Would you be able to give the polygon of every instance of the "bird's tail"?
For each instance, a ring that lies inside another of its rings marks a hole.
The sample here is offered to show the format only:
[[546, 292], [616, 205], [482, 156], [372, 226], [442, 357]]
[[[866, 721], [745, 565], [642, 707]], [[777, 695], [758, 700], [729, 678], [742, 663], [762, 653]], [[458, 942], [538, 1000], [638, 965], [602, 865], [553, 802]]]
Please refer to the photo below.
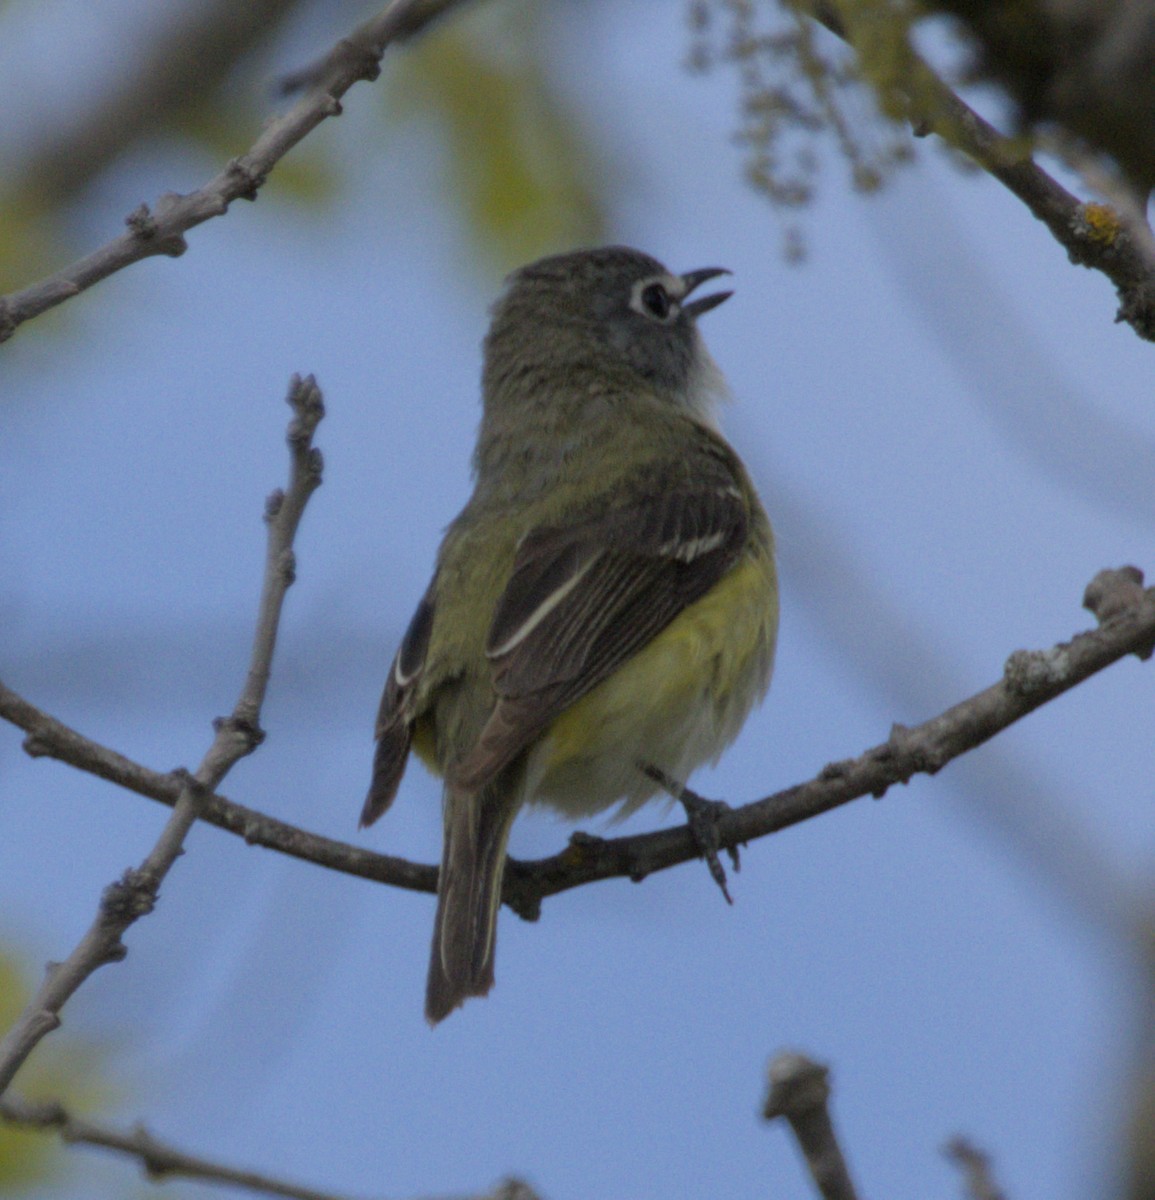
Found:
[[426, 992], [425, 1016], [432, 1026], [438, 1023], [472, 996], [486, 996], [494, 982], [495, 935], [509, 833], [519, 805], [518, 789], [508, 787], [508, 776], [478, 790], [466, 790], [447, 782], [444, 800], [444, 847], [439, 877], [438, 898]]

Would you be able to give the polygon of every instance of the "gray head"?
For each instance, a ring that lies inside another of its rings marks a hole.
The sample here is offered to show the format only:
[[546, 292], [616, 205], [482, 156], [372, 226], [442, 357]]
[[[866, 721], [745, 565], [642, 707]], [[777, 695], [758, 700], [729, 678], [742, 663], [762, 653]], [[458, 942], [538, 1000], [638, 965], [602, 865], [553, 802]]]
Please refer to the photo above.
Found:
[[519, 269], [507, 278], [505, 290], [494, 306], [492, 323], [485, 344], [485, 392], [492, 396], [494, 388], [532, 389], [556, 381], [560, 372], [576, 385], [637, 386], [639, 380], [675, 402], [705, 413], [713, 394], [720, 390], [720, 378], [695, 328], [696, 319], [731, 296], [728, 291], [689, 300], [690, 295], [705, 282], [729, 271], [707, 267], [678, 276], [647, 254], [619, 245], [547, 257]]

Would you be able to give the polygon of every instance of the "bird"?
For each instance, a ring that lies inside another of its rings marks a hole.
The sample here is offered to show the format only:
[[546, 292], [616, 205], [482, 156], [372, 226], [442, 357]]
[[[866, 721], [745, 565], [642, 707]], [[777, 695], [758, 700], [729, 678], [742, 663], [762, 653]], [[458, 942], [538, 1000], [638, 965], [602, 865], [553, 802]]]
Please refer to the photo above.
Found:
[[715, 410], [728, 389], [697, 328], [698, 319], [733, 295], [730, 290], [694, 297], [702, 285], [730, 272], [714, 266], [676, 275], [647, 253], [624, 246], [604, 246], [544, 257], [511, 273], [494, 305], [483, 347], [482, 413], [473, 460], [473, 492], [444, 534], [432, 577], [392, 661], [379, 707], [372, 778], [359, 823], [367, 828], [392, 805], [411, 750], [443, 781], [443, 844], [424, 1011], [431, 1026], [493, 986], [496, 925], [510, 828], [523, 805], [544, 805], [574, 820], [615, 808], [625, 816], [706, 761], [716, 761], [769, 687], [778, 626], [778, 594], [772, 529], [747, 470], [719, 430]]

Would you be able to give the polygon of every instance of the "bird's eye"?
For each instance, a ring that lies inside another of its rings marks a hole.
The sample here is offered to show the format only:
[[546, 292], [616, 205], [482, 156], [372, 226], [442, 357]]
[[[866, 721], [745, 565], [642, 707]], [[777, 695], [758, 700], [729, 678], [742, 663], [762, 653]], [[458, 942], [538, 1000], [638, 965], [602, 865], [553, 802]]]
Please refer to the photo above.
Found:
[[658, 320], [665, 320], [670, 314], [672, 304], [669, 294], [663, 285], [659, 283], [651, 283], [642, 290], [640, 298], [643, 305], [647, 312]]

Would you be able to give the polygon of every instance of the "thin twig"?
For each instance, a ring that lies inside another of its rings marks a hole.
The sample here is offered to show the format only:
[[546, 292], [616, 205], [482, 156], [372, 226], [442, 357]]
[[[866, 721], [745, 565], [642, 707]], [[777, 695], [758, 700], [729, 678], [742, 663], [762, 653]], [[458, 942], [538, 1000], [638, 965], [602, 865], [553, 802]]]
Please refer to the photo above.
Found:
[[[139, 868], [127, 870], [122, 877], [104, 890], [94, 921], [65, 961], [48, 965], [42, 985], [0, 1043], [0, 1092], [1, 1096], [37, 1044], [61, 1024], [59, 1011], [87, 978], [103, 965], [123, 960], [127, 952], [121, 936], [139, 918], [153, 910], [161, 882], [183, 850], [184, 839], [198, 815], [203, 791], [196, 777], [187, 776], [173, 812], [151, 852]], [[213, 746], [218, 759], [226, 752], [216, 744], [237, 741], [233, 731], [222, 727]]]
[[[279, 90], [287, 96], [311, 87], [322, 85], [347, 51], [349, 43], [355, 45], [366, 39], [375, 40], [379, 35], [375, 25], [379, 18], [375, 18], [341, 41], [320, 59], [283, 75], [279, 81]], [[389, 40], [401, 42], [421, 32], [429, 25], [453, 9], [462, 5], [467, 0], [416, 0], [396, 16], [392, 24]]]
[[188, 248], [184, 233], [204, 222], [224, 214], [235, 199], [254, 200], [273, 168], [287, 153], [325, 119], [341, 114], [340, 98], [358, 81], [375, 79], [380, 74], [380, 62], [387, 46], [400, 38], [409, 36], [450, 7], [444, 0], [393, 0], [377, 15], [338, 43], [315, 72], [314, 83], [286, 114], [269, 122], [248, 151], [227, 163], [224, 169], [200, 188], [188, 194], [164, 193], [151, 208], [143, 203], [126, 218], [127, 232], [36, 284], [0, 298], [0, 342], [10, 338], [20, 325], [129, 265], [155, 255], [180, 256]]
[[[205, 799], [201, 820], [242, 838], [247, 842], [348, 874], [423, 892], [435, 892], [438, 869], [370, 851], [366, 848], [315, 834], [214, 793]], [[180, 793], [179, 774], [152, 770], [88, 738], [33, 705], [0, 682], [0, 716], [28, 733], [23, 747], [32, 757], [50, 757], [172, 808]]]
[[[349, 1196], [299, 1186], [261, 1173], [231, 1167], [186, 1152], [158, 1139], [140, 1124], [124, 1130], [73, 1116], [62, 1104], [55, 1102], [32, 1102], [9, 1097], [0, 1101], [0, 1121], [14, 1128], [57, 1134], [65, 1143], [92, 1146], [137, 1160], [148, 1178], [161, 1181], [179, 1177], [244, 1189], [256, 1194], [282, 1197], [288, 1200], [350, 1200]], [[508, 1179], [476, 1200], [538, 1200], [537, 1194], [522, 1180]], [[470, 1200], [460, 1194], [454, 1200]]]
[[237, 761], [257, 748], [263, 738], [258, 719], [269, 676], [277, 629], [286, 589], [292, 581], [292, 543], [306, 501], [321, 481], [321, 458], [310, 443], [324, 411], [315, 380], [294, 377], [287, 397], [295, 412], [288, 431], [292, 460], [288, 493], [275, 492], [268, 505], [268, 554], [253, 651], [246, 681], [233, 714], [215, 721], [216, 735], [195, 774], [176, 773], [180, 785], [172, 814], [145, 862], [105, 889], [92, 924], [65, 962], [49, 964], [43, 983], [0, 1044], [0, 1096], [39, 1041], [60, 1025], [60, 1010], [86, 979], [103, 965], [122, 960], [127, 952], [122, 937], [134, 921], [153, 910], [162, 881], [183, 851], [184, 839], [213, 791]]
[[815, 1184], [824, 1200], [857, 1200], [857, 1195], [831, 1119], [828, 1104], [831, 1091], [828, 1068], [805, 1055], [793, 1051], [777, 1054], [770, 1064], [768, 1072], [770, 1087], [762, 1114], [766, 1120], [786, 1119], [798, 1143]]
[[[910, 728], [896, 726], [887, 741], [856, 758], [827, 766], [815, 779], [721, 814], [717, 824], [719, 847], [726, 850], [819, 815], [863, 796], [881, 796], [894, 784], [907, 782], [917, 773], [935, 773], [951, 760], [982, 743], [1030, 712], [1131, 653], [1146, 659], [1155, 644], [1155, 590], [1142, 588], [1142, 574], [1132, 567], [1102, 573], [1088, 587], [1084, 603], [1099, 618], [1100, 625], [1046, 651], [1018, 651], [1006, 661], [1003, 680], [924, 723]], [[611, 840], [580, 834], [560, 854], [536, 861], [509, 860], [502, 899], [523, 918], [536, 920], [544, 898], [598, 880], [619, 877], [636, 879], [697, 858], [701, 852], [687, 825]], [[215, 793], [205, 798], [200, 819], [256, 844], [337, 871], [413, 891], [435, 892], [438, 869], [317, 835], [245, 807]], [[151, 770], [85, 737], [46, 714], [0, 683], [0, 717], [27, 731], [24, 747], [30, 754], [55, 758], [166, 805], [175, 804], [180, 792], [180, 777]]]
[[142, 1125], [136, 1125], [130, 1130], [121, 1130], [75, 1117], [60, 1103], [36, 1103], [20, 1100], [0, 1099], [0, 1118], [10, 1126], [27, 1130], [55, 1131], [63, 1142], [97, 1147], [137, 1159], [143, 1171], [152, 1180], [163, 1180], [179, 1177], [246, 1189], [254, 1193], [297, 1200], [349, 1200], [337, 1194], [302, 1187], [255, 1172], [230, 1167], [180, 1150], [156, 1138]]

